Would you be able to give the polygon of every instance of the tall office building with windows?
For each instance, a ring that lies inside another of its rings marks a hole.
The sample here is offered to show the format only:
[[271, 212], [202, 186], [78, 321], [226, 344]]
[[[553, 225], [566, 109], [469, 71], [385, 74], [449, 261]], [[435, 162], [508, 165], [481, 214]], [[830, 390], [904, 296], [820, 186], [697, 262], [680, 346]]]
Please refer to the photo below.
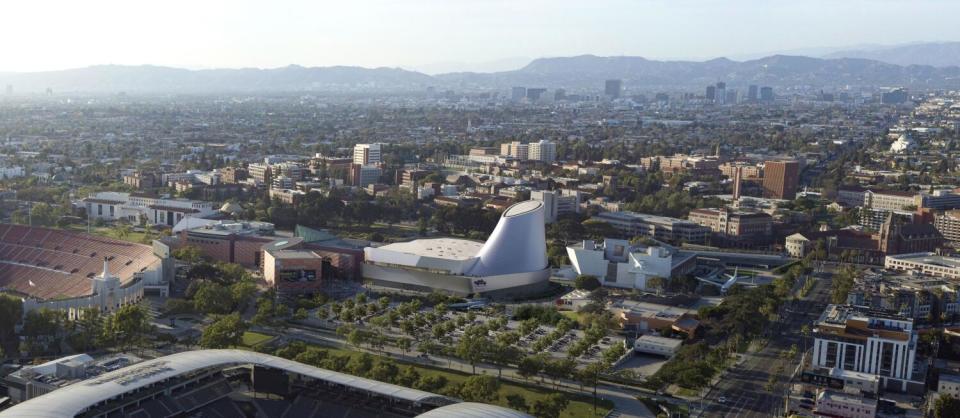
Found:
[[555, 161], [557, 157], [556, 143], [542, 139], [541, 141], [528, 144], [528, 155], [530, 160], [541, 161], [551, 163]]
[[799, 162], [795, 161], [766, 161], [763, 173], [763, 196], [767, 198], [791, 200], [795, 198], [799, 180]]
[[903, 392], [909, 391], [922, 390], [924, 383], [922, 379], [914, 380], [914, 369], [917, 344], [917, 333], [913, 326], [912, 319], [862, 307], [847, 305], [829, 305], [815, 323], [813, 334], [814, 340], [811, 363], [813, 367], [835, 368], [845, 371], [873, 374], [879, 377], [882, 385], [885, 389]]
[[358, 144], [354, 146], [353, 161], [354, 164], [365, 165], [373, 165], [381, 162], [381, 144]]
[[612, 79], [610, 80], [606, 80], [605, 85], [605, 94], [608, 98], [612, 99], [616, 99], [621, 96], [622, 88], [622, 80], [618, 79]]

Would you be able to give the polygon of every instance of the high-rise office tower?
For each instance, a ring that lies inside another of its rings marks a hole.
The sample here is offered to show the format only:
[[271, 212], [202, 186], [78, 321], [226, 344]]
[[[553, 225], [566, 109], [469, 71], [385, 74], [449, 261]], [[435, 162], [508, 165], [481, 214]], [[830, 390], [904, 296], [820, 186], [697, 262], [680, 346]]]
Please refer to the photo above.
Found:
[[716, 82], [716, 97], [715, 101], [719, 104], [725, 104], [726, 100], [726, 86], [725, 82]]
[[743, 171], [742, 167], [738, 166], [734, 168], [733, 183], [733, 199], [735, 202], [739, 200], [741, 196], [742, 192], [742, 175]]
[[551, 163], [556, 160], [556, 143], [545, 140], [540, 140], [542, 141], [530, 143], [528, 146], [528, 151], [529, 159]]
[[749, 85], [748, 89], [747, 100], [750, 102], [756, 102], [759, 98], [759, 89], [757, 85]]
[[705, 96], [708, 101], [715, 101], [716, 99], [716, 87], [712, 85], [706, 87], [706, 91]]
[[358, 144], [354, 146], [353, 161], [354, 164], [365, 165], [371, 165], [381, 163], [381, 144]]
[[511, 89], [511, 100], [516, 102], [522, 100], [526, 97], [527, 93], [527, 88], [520, 86], [516, 86]]
[[724, 103], [729, 104], [736, 104], [738, 101], [738, 92], [735, 90], [728, 90], [726, 93], [726, 97], [724, 101]]
[[622, 88], [622, 80], [618, 79], [612, 79], [610, 80], [606, 80], [605, 85], [605, 94], [608, 98], [612, 99], [616, 99], [621, 96]]
[[774, 95], [772, 87], [765, 86], [760, 88], [760, 101], [766, 102], [770, 102], [774, 101]]
[[799, 179], [799, 163], [796, 161], [766, 161], [763, 173], [763, 195], [767, 198], [791, 200], [795, 198]]

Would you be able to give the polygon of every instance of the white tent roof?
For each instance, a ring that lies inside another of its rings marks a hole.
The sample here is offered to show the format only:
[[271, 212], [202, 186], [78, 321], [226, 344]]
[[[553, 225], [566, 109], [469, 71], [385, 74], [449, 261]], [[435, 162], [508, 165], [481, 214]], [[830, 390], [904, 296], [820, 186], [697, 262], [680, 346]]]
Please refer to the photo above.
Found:
[[[73, 417], [96, 404], [171, 378], [209, 367], [251, 364], [284, 370], [324, 381], [336, 383], [385, 396], [412, 402], [421, 402], [431, 399], [446, 399], [440, 395], [323, 369], [261, 353], [239, 350], [200, 350], [179, 353], [140, 363], [71, 385], [16, 405], [0, 413], [0, 418], [58, 418]], [[454, 401], [447, 398], [445, 403]]]

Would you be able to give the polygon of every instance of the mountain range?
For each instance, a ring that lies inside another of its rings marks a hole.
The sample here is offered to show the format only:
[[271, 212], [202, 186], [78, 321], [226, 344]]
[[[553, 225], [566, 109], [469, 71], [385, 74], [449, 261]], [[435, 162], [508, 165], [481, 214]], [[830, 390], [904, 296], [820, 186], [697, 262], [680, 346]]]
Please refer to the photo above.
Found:
[[960, 66], [960, 42], [930, 42], [891, 46], [876, 46], [836, 51], [821, 55], [825, 58], [860, 58], [874, 60], [892, 64], [907, 66], [912, 65], [928, 65], [937, 67]]
[[0, 85], [11, 85], [16, 92], [41, 92], [49, 88], [56, 92], [114, 93], [118, 92], [167, 93], [344, 91], [420, 91], [430, 86], [446, 89], [504, 89], [513, 86], [601, 90], [605, 79], [622, 79], [625, 86], [637, 90], [660, 90], [699, 88], [722, 80], [736, 88], [751, 84], [775, 86], [807, 86], [818, 88], [853, 86], [905, 86], [913, 88], [960, 88], [960, 43], [930, 43], [887, 48], [832, 52], [825, 58], [783, 55], [774, 55], [752, 60], [737, 61], [721, 58], [704, 61], [661, 61], [632, 56], [605, 57], [590, 55], [567, 57], [539, 58], [516, 70], [491, 72], [462, 72], [431, 75], [397, 68], [367, 68], [346, 66], [324, 67], [305, 67], [293, 65], [275, 69], [225, 69], [189, 70], [168, 67], [105, 65], [58, 71], [21, 73], [0, 73]]

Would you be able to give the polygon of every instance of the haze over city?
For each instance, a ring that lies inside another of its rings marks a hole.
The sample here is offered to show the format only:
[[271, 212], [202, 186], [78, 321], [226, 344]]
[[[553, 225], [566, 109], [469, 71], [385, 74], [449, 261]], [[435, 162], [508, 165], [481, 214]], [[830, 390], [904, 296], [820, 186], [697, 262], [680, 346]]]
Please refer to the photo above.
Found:
[[295, 64], [306, 66], [354, 65], [368, 67], [400, 67], [433, 73], [463, 70], [483, 71], [515, 69], [533, 58], [587, 54], [641, 56], [654, 59], [752, 58], [780, 52], [820, 52], [824, 48], [847, 48], [862, 45], [897, 45], [911, 42], [960, 40], [960, 29], [953, 18], [960, 13], [960, 3], [943, 0], [764, 1], [760, 0], [708, 1], [681, 0], [607, 1], [488, 0], [328, 1], [288, 0], [269, 2], [242, 0], [135, 2], [116, 0], [73, 1], [43, 0], [5, 3], [0, 38], [5, 39], [0, 71], [47, 71], [103, 64], [158, 65], [186, 68], [272, 68]]
[[89, 1], [5, 0], [0, 9], [0, 418], [960, 418], [960, 24], [960, 2], [944, 0], [596, 0], [299, 0]]

